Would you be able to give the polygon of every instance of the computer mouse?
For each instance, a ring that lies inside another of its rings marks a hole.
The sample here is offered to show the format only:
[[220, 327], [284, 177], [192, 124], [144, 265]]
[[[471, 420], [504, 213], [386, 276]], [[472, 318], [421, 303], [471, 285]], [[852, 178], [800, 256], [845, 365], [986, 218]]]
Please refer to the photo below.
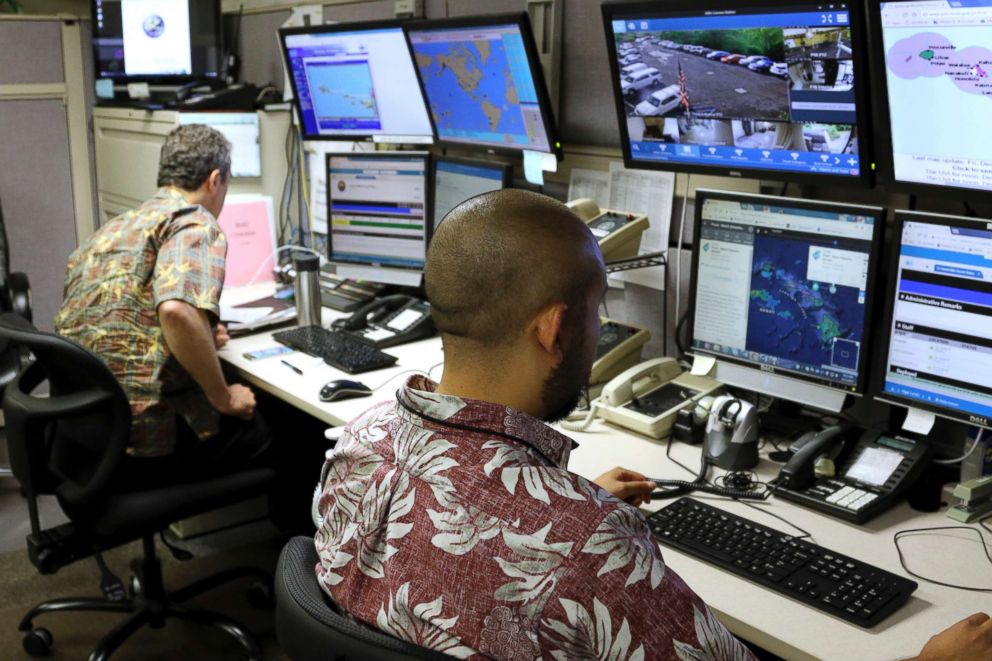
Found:
[[350, 380], [335, 380], [329, 382], [322, 387], [319, 394], [319, 399], [323, 402], [331, 402], [344, 400], [348, 399], [368, 396], [372, 394], [372, 390], [367, 386], [359, 382]]

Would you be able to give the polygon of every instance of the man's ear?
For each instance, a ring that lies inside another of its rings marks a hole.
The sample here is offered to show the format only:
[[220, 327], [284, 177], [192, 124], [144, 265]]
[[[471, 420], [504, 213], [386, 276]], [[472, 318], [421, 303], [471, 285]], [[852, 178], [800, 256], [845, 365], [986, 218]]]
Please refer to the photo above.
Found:
[[224, 177], [220, 169], [215, 169], [208, 175], [207, 182], [208, 186], [207, 186], [209, 193], [214, 193], [224, 182]]
[[552, 303], [541, 310], [535, 318], [533, 324], [536, 339], [545, 352], [554, 358], [556, 364], [563, 359], [563, 352], [561, 348], [560, 337], [562, 326], [567, 308], [565, 303]]

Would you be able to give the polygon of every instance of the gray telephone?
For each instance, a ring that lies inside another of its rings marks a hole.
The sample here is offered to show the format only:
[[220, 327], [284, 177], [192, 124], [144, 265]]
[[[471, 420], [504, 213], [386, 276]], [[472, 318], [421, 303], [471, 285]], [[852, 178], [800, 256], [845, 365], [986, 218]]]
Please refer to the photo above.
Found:
[[674, 358], [655, 358], [634, 366], [614, 378], [603, 389], [597, 405], [597, 414], [605, 420], [656, 439], [664, 438], [670, 434], [678, 411], [687, 406], [694, 406], [699, 399], [722, 390], [722, 385], [712, 378], [684, 373]]
[[600, 337], [598, 342], [595, 361], [592, 367], [589, 379], [590, 389], [590, 396], [597, 396], [605, 383], [627, 369], [640, 362], [641, 349], [650, 340], [650, 333], [644, 328], [607, 318], [601, 317]]
[[594, 200], [581, 198], [566, 203], [568, 207], [585, 222], [599, 242], [604, 261], [608, 262], [620, 259], [636, 257], [639, 251], [642, 233], [649, 227], [648, 217], [643, 214], [604, 209], [600, 208]]

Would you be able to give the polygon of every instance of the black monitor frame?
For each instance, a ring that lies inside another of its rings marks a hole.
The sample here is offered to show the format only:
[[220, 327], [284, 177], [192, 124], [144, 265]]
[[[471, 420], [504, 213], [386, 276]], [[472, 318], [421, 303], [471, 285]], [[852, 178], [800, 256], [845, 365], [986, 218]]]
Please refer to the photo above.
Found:
[[[112, 80], [115, 85], [123, 85], [130, 82], [147, 82], [154, 85], [180, 85], [196, 82], [207, 82], [214, 86], [222, 84], [224, 79], [226, 67], [225, 46], [223, 38], [223, 32], [221, 0], [186, 0], [190, 5], [212, 3], [215, 41], [219, 53], [220, 61], [217, 72], [214, 76], [194, 71], [189, 75], [129, 75], [108, 78], [100, 76], [100, 71], [97, 40], [97, 0], [90, 0], [90, 16], [92, 23], [92, 39], [91, 50], [93, 59], [94, 75], [97, 80], [102, 78]], [[191, 31], [193, 26], [191, 22]]]
[[425, 193], [424, 224], [425, 254], [425, 266], [426, 264], [426, 253], [433, 235], [433, 156], [430, 152], [422, 151], [386, 150], [382, 151], [354, 152], [330, 152], [325, 155], [324, 171], [327, 178], [326, 202], [328, 225], [326, 248], [328, 261], [332, 264], [343, 266], [382, 268], [408, 272], [422, 272], [425, 267], [402, 266], [335, 260], [333, 254], [332, 204], [332, 187], [330, 181], [331, 159], [337, 157], [361, 160], [379, 160], [419, 158], [424, 162]]
[[[376, 136], [387, 137], [400, 134], [380, 133], [370, 133], [314, 134], [306, 133], [305, 123], [299, 99], [299, 93], [289, 56], [289, 50], [286, 43], [286, 37], [301, 34], [330, 34], [392, 29], [398, 29], [403, 40], [407, 41], [404, 29], [408, 22], [400, 19], [350, 22], [283, 28], [278, 29], [278, 39], [283, 62], [289, 79], [293, 95], [292, 103], [302, 138], [308, 141], [373, 141]], [[422, 89], [418, 84], [425, 114], [430, 115], [427, 101]], [[431, 118], [431, 135], [424, 134], [425, 137], [430, 137], [436, 141], [436, 132]], [[416, 73], [416, 66], [408, 46], [411, 67]]]
[[557, 132], [554, 114], [547, 88], [543, 70], [538, 55], [529, 18], [526, 12], [425, 20], [406, 23], [404, 31], [423, 97], [427, 106], [437, 144], [441, 146], [460, 147], [476, 147], [491, 153], [521, 154], [524, 147], [505, 147], [461, 141], [447, 140], [440, 135], [433, 115], [430, 111], [430, 103], [424, 82], [416, 63], [410, 32], [414, 32], [444, 29], [477, 28], [512, 24], [518, 26], [527, 56], [528, 63], [536, 90], [545, 132], [551, 149], [559, 161], [563, 158], [562, 146]]
[[884, 391], [884, 384], [888, 374], [888, 360], [891, 343], [891, 335], [896, 296], [899, 284], [900, 262], [903, 229], [906, 221], [917, 221], [935, 225], [956, 226], [973, 225], [975, 229], [988, 230], [992, 221], [984, 219], [904, 210], [895, 210], [892, 238], [892, 248], [888, 266], [888, 280], [882, 318], [883, 327], [882, 338], [878, 347], [882, 352], [880, 377], [873, 390], [872, 396], [877, 401], [900, 406], [925, 410], [943, 418], [968, 425], [978, 425], [992, 430], [992, 417], [966, 413], [960, 413], [945, 407], [928, 404], [924, 402]]
[[862, 0], [847, 0], [850, 17], [852, 60], [858, 64], [854, 77], [859, 167], [858, 176], [783, 171], [756, 167], [737, 167], [650, 161], [632, 158], [624, 101], [616, 83], [620, 76], [616, 47], [611, 28], [612, 21], [624, 18], [643, 18], [650, 15], [671, 15], [681, 13], [696, 16], [707, 10], [715, 13], [739, 10], [743, 13], [762, 13], [768, 10], [790, 9], [814, 12], [826, 7], [821, 0], [761, 0], [753, 5], [737, 0], [670, 0], [666, 2], [603, 3], [601, 9], [610, 69], [610, 86], [614, 97], [624, 163], [627, 168], [695, 173], [740, 178], [769, 179], [791, 182], [869, 187], [874, 184], [873, 141], [868, 80], [869, 70], [865, 40], [865, 17]]
[[[879, 184], [890, 190], [911, 195], [923, 195], [984, 203], [992, 202], [992, 188], [986, 190], [948, 185], [930, 184], [896, 179], [891, 128], [890, 110], [881, 14], [881, 1], [868, 2], [869, 10], [868, 17], [872, 47], [871, 52], [871, 75], [874, 89], [877, 93], [876, 110], [877, 108], [876, 157], [879, 173], [877, 177]], [[900, 1], [914, 1], [912, 0], [885, 0], [885, 4], [896, 4]], [[992, 25], [988, 25], [988, 30], [992, 35]]]
[[881, 247], [886, 215], [884, 208], [744, 193], [698, 189], [696, 198], [693, 236], [697, 249], [701, 240], [704, 202], [708, 199], [757, 203], [820, 211], [832, 211], [876, 216], [875, 210], [879, 210], [874, 224], [869, 261], [870, 267], [866, 283], [865, 316], [862, 336], [864, 345], [859, 353], [857, 383], [853, 388], [843, 387], [827, 379], [780, 369], [773, 365], [757, 363], [721, 353], [712, 352], [692, 346], [696, 311], [696, 291], [698, 283], [699, 257], [700, 250], [693, 249], [690, 276], [687, 329], [687, 353], [713, 356], [717, 360], [734, 364], [760, 372], [768, 373], [805, 382], [850, 395], [863, 396], [869, 394], [869, 373], [871, 369], [871, 349], [879, 322], [879, 315], [874, 309], [878, 279], [881, 266]]

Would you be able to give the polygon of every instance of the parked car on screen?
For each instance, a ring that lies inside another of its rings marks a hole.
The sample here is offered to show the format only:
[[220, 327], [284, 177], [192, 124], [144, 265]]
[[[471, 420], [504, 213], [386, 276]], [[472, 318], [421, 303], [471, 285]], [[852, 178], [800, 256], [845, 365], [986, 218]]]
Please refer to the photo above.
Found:
[[642, 62], [638, 62], [631, 64], [627, 65], [621, 68], [621, 76], [624, 77], [633, 73], [639, 70], [648, 68], [648, 65]]
[[654, 92], [635, 107], [635, 114], [643, 116], [651, 116], [664, 114], [678, 107], [680, 95], [678, 85], [670, 85], [662, 89]]
[[624, 66], [638, 62], [642, 61], [641, 55], [636, 53], [632, 53], [624, 56], [619, 59], [620, 65]]
[[720, 58], [720, 62], [731, 64], [735, 64], [739, 62], [744, 56], [740, 54], [733, 54]]
[[718, 60], [731, 54], [727, 51], [715, 50], [706, 55], [707, 59]]
[[786, 78], [788, 77], [788, 64], [780, 62], [778, 63], [773, 63], [769, 69], [768, 68], [768, 73], [781, 77]]
[[763, 59], [769, 59], [765, 56], [761, 55], [752, 55], [750, 56], [746, 56], [741, 59], [737, 63], [743, 66], [748, 66], [754, 62]]
[[766, 59], [757, 60], [751, 63], [748, 67], [751, 71], [763, 72], [767, 71], [773, 64], [771, 60], [766, 58]]
[[626, 96], [631, 94], [650, 85], [661, 83], [661, 74], [659, 70], [650, 66], [649, 68], [638, 70], [624, 77], [621, 82], [622, 93]]

